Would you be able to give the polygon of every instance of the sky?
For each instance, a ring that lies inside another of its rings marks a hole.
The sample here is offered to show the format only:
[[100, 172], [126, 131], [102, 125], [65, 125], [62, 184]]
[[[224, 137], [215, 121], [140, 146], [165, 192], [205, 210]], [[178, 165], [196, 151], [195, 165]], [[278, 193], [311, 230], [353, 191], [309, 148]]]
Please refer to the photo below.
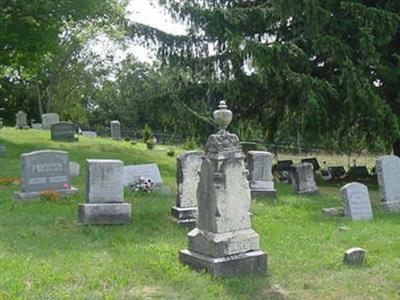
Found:
[[[180, 35], [185, 34], [186, 32], [185, 26], [174, 21], [168, 14], [164, 12], [162, 8], [157, 5], [157, 0], [130, 0], [130, 1], [126, 9], [126, 15], [132, 22], [136, 22], [151, 26], [169, 33]], [[126, 50], [118, 47], [104, 35], [100, 35], [93, 41], [89, 47], [99, 55], [104, 58], [109, 54], [114, 55], [114, 63], [117, 63], [124, 59], [129, 54], [134, 54], [140, 61], [149, 62], [155, 59], [155, 53], [144, 47], [131, 43]]]

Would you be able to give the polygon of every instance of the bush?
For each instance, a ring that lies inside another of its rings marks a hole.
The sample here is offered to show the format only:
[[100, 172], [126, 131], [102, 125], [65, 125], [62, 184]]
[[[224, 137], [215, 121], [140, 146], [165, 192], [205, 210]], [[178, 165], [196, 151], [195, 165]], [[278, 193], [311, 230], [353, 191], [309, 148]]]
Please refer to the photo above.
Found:
[[196, 148], [196, 143], [194, 139], [195, 138], [189, 138], [191, 139], [187, 139], [183, 146], [184, 149], [187, 150], [192, 150]]
[[146, 124], [144, 129], [142, 130], [143, 142], [146, 143], [147, 143], [148, 140], [152, 139], [153, 135], [153, 133], [151, 127], [147, 124]]
[[175, 150], [173, 148], [169, 148], [167, 151], [167, 155], [171, 157], [174, 157], [175, 155]]
[[145, 141], [147, 148], [148, 149], [150, 150], [154, 149], [155, 145], [154, 141], [151, 137], [150, 139], [146, 140], [146, 143]]

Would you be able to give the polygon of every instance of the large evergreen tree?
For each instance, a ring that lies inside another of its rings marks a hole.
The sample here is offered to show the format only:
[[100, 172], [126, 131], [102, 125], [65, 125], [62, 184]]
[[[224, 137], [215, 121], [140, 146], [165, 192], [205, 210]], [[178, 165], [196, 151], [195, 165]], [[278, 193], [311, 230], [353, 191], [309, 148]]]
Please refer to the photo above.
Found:
[[169, 62], [188, 67], [205, 81], [216, 95], [223, 93], [242, 121], [263, 128], [271, 141], [279, 140], [281, 124], [288, 122], [293, 135], [300, 134], [306, 143], [311, 144], [338, 137], [338, 147], [343, 147], [350, 140], [349, 135], [365, 139], [371, 148], [383, 144], [387, 149], [392, 145], [397, 145], [395, 151], [399, 155], [400, 121], [400, 79], [399, 75], [400, 55], [399, 39], [400, 33], [400, 2], [396, 0], [371, 1], [367, 0], [256, 0], [252, 1], [234, 0], [159, 0], [161, 4], [176, 18], [186, 23], [189, 28], [187, 36], [175, 37], [153, 29], [137, 25], [130, 26], [133, 35], [144, 35], [160, 43], [160, 56]]

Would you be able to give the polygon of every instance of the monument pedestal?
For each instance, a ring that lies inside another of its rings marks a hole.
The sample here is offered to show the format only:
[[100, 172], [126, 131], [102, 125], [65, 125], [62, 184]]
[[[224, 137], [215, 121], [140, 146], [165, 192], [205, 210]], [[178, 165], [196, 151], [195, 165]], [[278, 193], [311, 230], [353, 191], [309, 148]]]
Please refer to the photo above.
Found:
[[[29, 200], [37, 198], [41, 196], [47, 190], [42, 190], [44, 191], [26, 192], [18, 191], [14, 192], [14, 198], [17, 200]], [[78, 189], [72, 187], [68, 189], [60, 189], [50, 190], [58, 193], [62, 195], [70, 195], [74, 194], [78, 192]]]
[[262, 251], [258, 250], [217, 258], [188, 250], [183, 250], [179, 252], [179, 258], [181, 262], [197, 270], [204, 270], [216, 277], [222, 277], [237, 276], [252, 273], [250, 274], [256, 273], [263, 274], [267, 272], [267, 268], [268, 256]]
[[127, 203], [85, 203], [78, 205], [78, 223], [82, 225], [89, 225], [112, 224], [129, 224], [131, 221], [131, 204]]
[[176, 219], [178, 224], [183, 225], [185, 225], [190, 227], [194, 227], [196, 224], [197, 211], [197, 207], [193, 207], [183, 208], [175, 206], [171, 208], [171, 212], [172, 216]]
[[263, 182], [259, 181], [251, 181], [250, 184], [251, 197], [253, 198], [260, 197], [275, 197], [277, 192], [275, 188], [274, 187], [274, 182], [272, 181], [267, 181]]

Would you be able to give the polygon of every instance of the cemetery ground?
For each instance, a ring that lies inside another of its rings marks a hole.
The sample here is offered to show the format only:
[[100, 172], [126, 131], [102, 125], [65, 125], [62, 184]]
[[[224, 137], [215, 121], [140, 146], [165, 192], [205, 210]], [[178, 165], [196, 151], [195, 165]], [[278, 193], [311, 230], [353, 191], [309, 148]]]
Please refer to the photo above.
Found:
[[[278, 284], [286, 293], [287, 299], [400, 299], [400, 216], [379, 209], [379, 194], [376, 186], [369, 187], [375, 216], [372, 221], [351, 222], [343, 217], [324, 217], [321, 212], [321, 208], [341, 206], [339, 191], [341, 184], [319, 185], [321, 195], [303, 197], [294, 195], [290, 185], [277, 183], [278, 198], [252, 200], [251, 208], [253, 229], [260, 234], [262, 248], [269, 256], [268, 274], [247, 276], [237, 278], [215, 279], [206, 273], [198, 273], [179, 263], [178, 251], [187, 247], [186, 228], [177, 226], [170, 216], [170, 208], [175, 204], [175, 157], [168, 157], [165, 151], [147, 150], [144, 144], [133, 145], [104, 138], [80, 138], [79, 142], [68, 143], [51, 141], [49, 131], [3, 128], [0, 132], [0, 144], [7, 146], [7, 153], [0, 156], [0, 178], [20, 178], [20, 154], [43, 149], [60, 149], [70, 152], [70, 160], [78, 162], [81, 166], [81, 175], [72, 179], [72, 186], [79, 188], [79, 193], [56, 201], [43, 199], [29, 202], [15, 202], [11, 194], [20, 188], [14, 184], [0, 186], [0, 299], [152, 299], [281, 299], [285, 293], [276, 292]], [[158, 163], [165, 184], [173, 188], [172, 196], [158, 193], [139, 193], [125, 190], [125, 201], [132, 204], [132, 224], [120, 226], [77, 226], [77, 204], [85, 201], [85, 158], [121, 159], [125, 164]], [[359, 267], [346, 266], [341, 263], [344, 251], [352, 247], [362, 247], [368, 251], [367, 263]]]

